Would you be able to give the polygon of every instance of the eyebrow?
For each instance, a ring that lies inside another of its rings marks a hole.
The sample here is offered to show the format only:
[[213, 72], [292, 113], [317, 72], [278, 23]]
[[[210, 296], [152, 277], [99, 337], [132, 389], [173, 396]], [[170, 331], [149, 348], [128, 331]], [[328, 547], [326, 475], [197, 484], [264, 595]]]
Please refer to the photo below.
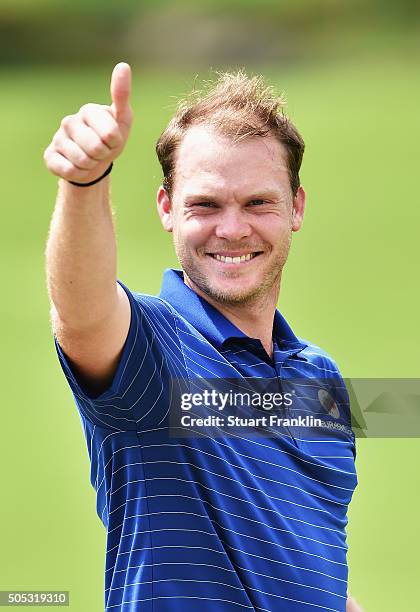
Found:
[[184, 199], [184, 201], [188, 203], [194, 201], [212, 201], [218, 198], [216, 197], [218, 196], [211, 196], [208, 194], [199, 194], [201, 193], [194, 194], [190, 193], [192, 194], [187, 194]]
[[[245, 197], [247, 201], [265, 199], [277, 200], [280, 198], [285, 196], [284, 190], [279, 191], [267, 190], [262, 190], [249, 195]], [[194, 202], [200, 201], [216, 202], [220, 199], [218, 195], [214, 194], [212, 195], [203, 193], [199, 193], [195, 194], [191, 193], [185, 196], [184, 201], [186, 204], [190, 204]]]

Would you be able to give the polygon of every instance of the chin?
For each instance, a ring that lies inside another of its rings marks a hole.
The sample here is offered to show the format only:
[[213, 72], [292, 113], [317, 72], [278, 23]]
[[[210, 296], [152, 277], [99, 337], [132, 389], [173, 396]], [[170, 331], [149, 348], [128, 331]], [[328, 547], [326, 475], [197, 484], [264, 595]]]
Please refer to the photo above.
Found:
[[210, 298], [220, 303], [236, 305], [250, 303], [254, 300], [263, 296], [271, 291], [278, 278], [279, 270], [267, 270], [265, 266], [258, 271], [252, 270], [249, 275], [245, 275], [240, 272], [236, 273], [233, 271], [225, 275], [218, 273], [197, 261], [188, 253], [180, 249], [177, 254], [180, 263], [184, 273], [188, 278], [187, 284], [202, 296]]
[[221, 303], [228, 304], [244, 304], [259, 296], [263, 290], [262, 285], [256, 285], [247, 287], [243, 287], [243, 281], [240, 288], [238, 288], [238, 282], [233, 281], [233, 284], [212, 282], [207, 279], [205, 283], [201, 284], [196, 283], [199, 288], [204, 294]]
[[254, 299], [258, 296], [258, 293], [233, 293], [219, 292], [218, 294], [214, 295], [213, 299], [217, 300], [219, 302], [228, 305], [228, 304], [233, 305], [248, 304]]

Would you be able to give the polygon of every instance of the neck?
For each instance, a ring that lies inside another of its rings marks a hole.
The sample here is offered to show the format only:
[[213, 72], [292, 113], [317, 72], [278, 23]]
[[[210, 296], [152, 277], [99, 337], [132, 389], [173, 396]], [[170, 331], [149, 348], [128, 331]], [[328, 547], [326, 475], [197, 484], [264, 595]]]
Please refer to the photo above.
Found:
[[274, 287], [272, 287], [271, 291], [261, 296], [258, 296], [242, 303], [231, 303], [221, 302], [208, 295], [199, 289], [184, 272], [184, 282], [199, 295], [207, 301], [226, 317], [233, 324], [249, 337], [259, 339], [268, 355], [272, 358], [273, 352], [273, 345], [272, 338], [274, 317], [280, 289], [280, 277]]

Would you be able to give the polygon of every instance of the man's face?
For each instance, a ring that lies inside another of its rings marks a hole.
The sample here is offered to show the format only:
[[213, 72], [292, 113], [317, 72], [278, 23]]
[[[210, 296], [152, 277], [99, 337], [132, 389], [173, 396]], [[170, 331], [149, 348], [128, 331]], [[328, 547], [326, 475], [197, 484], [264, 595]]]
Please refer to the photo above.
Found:
[[277, 296], [280, 285], [281, 273], [289, 252], [292, 231], [297, 231], [301, 227], [304, 205], [304, 193], [301, 187], [295, 199], [291, 190], [285, 150], [273, 136], [248, 138], [236, 144], [206, 126], [194, 126], [188, 130], [178, 148], [173, 189], [171, 201], [162, 187], [158, 193], [158, 208], [165, 230], [173, 232], [176, 253], [184, 273], [185, 282], [198, 293], [225, 304], [245, 304], [268, 295]]

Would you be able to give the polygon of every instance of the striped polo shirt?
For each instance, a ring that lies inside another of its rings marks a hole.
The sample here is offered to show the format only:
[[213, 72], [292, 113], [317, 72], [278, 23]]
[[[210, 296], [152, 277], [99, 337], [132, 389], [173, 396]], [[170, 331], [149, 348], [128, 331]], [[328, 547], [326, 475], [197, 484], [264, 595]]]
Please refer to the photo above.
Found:
[[[234, 380], [270, 380], [282, 384], [294, 378], [304, 381], [311, 392], [324, 379], [333, 379], [343, 389], [343, 382], [335, 362], [316, 346], [298, 339], [277, 309], [273, 320], [273, 358], [268, 357], [259, 339], [250, 338], [184, 283], [181, 270], [167, 269], [159, 297], [131, 292], [121, 281], [131, 304], [131, 320], [127, 339], [111, 386], [97, 398], [88, 393], [77, 379], [61, 347], [55, 339], [59, 359], [75, 399], [84, 430], [91, 465], [90, 480], [96, 492], [96, 510], [106, 529], [105, 610], [110, 612], [269, 611], [305, 612], [318, 610], [345, 611], [347, 584], [346, 537], [347, 509], [357, 482], [355, 470], [355, 441], [351, 428], [348, 402], [318, 392], [309, 411], [322, 416], [322, 427], [305, 429], [291, 423], [283, 428], [259, 427], [259, 436], [240, 428], [215, 435], [217, 424], [210, 428], [186, 425], [189, 435], [181, 435], [171, 423], [176, 381]], [[221, 408], [209, 408], [209, 413], [223, 415]]]

